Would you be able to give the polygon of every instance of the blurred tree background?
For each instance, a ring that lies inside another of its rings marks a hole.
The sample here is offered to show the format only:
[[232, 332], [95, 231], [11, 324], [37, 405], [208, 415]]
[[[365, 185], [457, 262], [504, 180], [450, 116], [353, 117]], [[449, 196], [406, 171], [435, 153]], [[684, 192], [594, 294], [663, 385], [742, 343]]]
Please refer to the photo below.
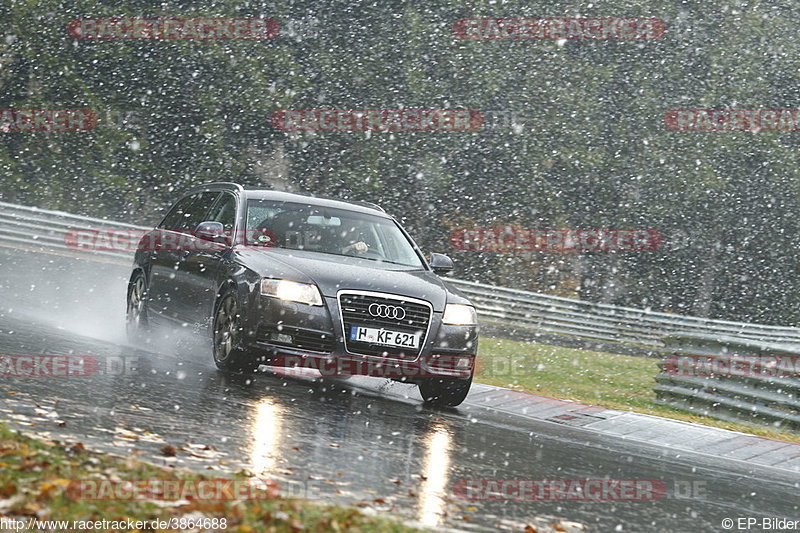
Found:
[[[92, 108], [101, 119], [93, 131], [62, 133], [0, 132], [0, 200], [151, 224], [186, 187], [206, 181], [230, 180], [377, 202], [403, 222], [425, 250], [453, 254], [460, 278], [604, 302], [720, 318], [788, 324], [800, 323], [797, 235], [799, 142], [797, 132], [713, 133], [666, 131], [664, 111], [677, 108], [799, 108], [800, 43], [795, 22], [800, 6], [791, 2], [682, 1], [479, 1], [379, 2], [332, 0], [186, 2], [7, 0], [0, 1], [0, 108]], [[451, 228], [468, 226], [497, 227], [508, 225], [531, 228], [657, 228], [665, 237], [663, 249], [647, 252], [567, 254], [457, 252], [447, 242]], [[484, 111], [487, 123], [477, 132], [284, 132], [271, 127], [270, 115], [281, 108], [349, 108], [473, 108]], [[666, 21], [666, 35], [658, 41], [466, 41], [453, 36], [453, 21], [469, 17], [656, 17]], [[103, 17], [270, 17], [280, 22], [281, 35], [268, 41], [77, 41], [65, 29], [71, 19]]]

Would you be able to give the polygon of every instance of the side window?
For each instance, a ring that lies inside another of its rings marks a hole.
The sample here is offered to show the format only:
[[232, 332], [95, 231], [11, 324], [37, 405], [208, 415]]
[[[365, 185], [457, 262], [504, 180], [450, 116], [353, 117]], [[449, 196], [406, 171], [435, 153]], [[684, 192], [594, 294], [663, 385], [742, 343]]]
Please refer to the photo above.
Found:
[[219, 194], [218, 192], [204, 192], [189, 196], [179, 201], [168, 214], [159, 226], [159, 228], [175, 231], [186, 231], [193, 230], [200, 222], [204, 221], [211, 205]]
[[175, 204], [157, 228], [161, 229], [176, 230], [181, 225], [184, 215], [193, 202], [197, 199], [197, 195], [192, 195], [184, 198]]
[[230, 235], [234, 228], [236, 216], [236, 198], [232, 195], [228, 193], [223, 193], [217, 200], [212, 208], [206, 220], [208, 220], [222, 223], [226, 234]]
[[184, 216], [184, 222], [180, 229], [183, 231], [193, 231], [197, 225], [204, 221], [208, 220], [208, 213], [214, 201], [220, 194], [219, 192], [204, 192], [199, 194], [197, 199], [189, 208], [187, 212]]

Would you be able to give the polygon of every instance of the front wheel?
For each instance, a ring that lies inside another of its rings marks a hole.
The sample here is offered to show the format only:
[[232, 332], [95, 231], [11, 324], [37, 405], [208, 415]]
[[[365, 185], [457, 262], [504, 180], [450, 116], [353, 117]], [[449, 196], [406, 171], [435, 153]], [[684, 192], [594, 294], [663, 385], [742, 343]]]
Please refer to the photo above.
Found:
[[418, 385], [423, 400], [427, 403], [434, 406], [453, 407], [460, 405], [465, 399], [471, 386], [472, 378], [427, 378], [419, 382]]
[[252, 373], [258, 368], [259, 362], [251, 355], [242, 349], [241, 318], [238, 305], [234, 293], [229, 291], [223, 294], [216, 304], [212, 329], [212, 346], [214, 361], [219, 369], [227, 371]]

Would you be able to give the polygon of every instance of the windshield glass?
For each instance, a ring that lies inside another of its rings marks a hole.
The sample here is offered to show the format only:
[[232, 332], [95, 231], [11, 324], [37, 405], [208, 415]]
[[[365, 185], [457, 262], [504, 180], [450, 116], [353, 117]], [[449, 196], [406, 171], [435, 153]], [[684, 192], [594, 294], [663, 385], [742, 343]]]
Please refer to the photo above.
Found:
[[279, 202], [272, 200], [249, 200], [247, 210], [247, 234], [250, 244], [338, 255], [343, 255], [413, 267], [422, 268], [422, 264], [411, 243], [393, 220], [352, 211], [295, 203]]

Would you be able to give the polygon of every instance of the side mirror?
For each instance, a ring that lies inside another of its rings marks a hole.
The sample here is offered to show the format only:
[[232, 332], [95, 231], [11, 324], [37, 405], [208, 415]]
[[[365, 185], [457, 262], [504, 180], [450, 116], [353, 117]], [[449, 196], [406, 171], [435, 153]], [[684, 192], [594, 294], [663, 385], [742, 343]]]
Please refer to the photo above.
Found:
[[446, 255], [437, 253], [431, 253], [430, 259], [429, 263], [433, 271], [437, 274], [443, 274], [452, 271], [454, 268], [454, 264], [451, 258]]
[[224, 229], [223, 224], [219, 222], [209, 221], [205, 221], [198, 224], [195, 230], [194, 234], [197, 238], [208, 241], [217, 242], [225, 242]]

